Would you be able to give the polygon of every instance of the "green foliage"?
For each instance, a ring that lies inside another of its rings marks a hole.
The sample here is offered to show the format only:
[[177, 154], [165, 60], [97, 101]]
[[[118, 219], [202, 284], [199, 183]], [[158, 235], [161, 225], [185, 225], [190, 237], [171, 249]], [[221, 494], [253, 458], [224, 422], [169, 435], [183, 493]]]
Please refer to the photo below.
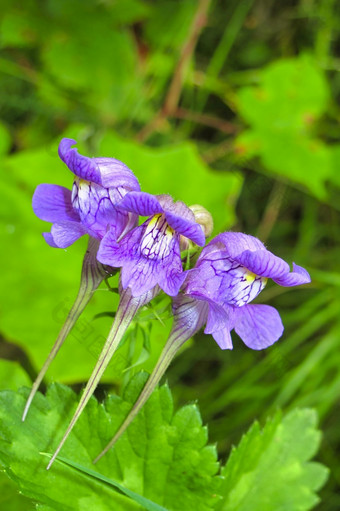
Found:
[[[194, 510], [207, 511], [217, 499], [216, 490], [220, 480], [215, 475], [218, 468], [215, 448], [207, 446], [207, 430], [203, 426], [196, 405], [189, 405], [174, 413], [171, 394], [165, 385], [155, 392], [128, 432], [107, 455], [96, 465], [95, 470], [135, 492], [174, 511]], [[40, 451], [51, 452], [58, 441], [61, 431], [65, 428], [78, 397], [66, 387], [54, 385], [49, 388], [46, 397], [38, 396], [25, 423], [21, 423], [21, 415], [27, 392], [3, 391], [0, 401], [0, 421], [1, 427], [0, 458], [10, 477], [17, 481], [24, 494], [56, 509], [88, 509], [105, 510], [113, 507], [117, 510], [140, 509], [136, 504], [101, 481], [86, 477], [81, 472], [63, 464], [55, 463], [50, 472], [46, 472], [46, 458], [40, 455]], [[63, 449], [63, 455], [86, 468], [93, 469], [92, 460], [109, 440], [111, 434], [118, 426], [136, 398], [145, 380], [145, 376], [141, 375], [133, 380], [125, 391], [124, 400], [112, 395], [106, 399], [104, 407], [92, 399]]]
[[261, 511], [266, 510], [285, 511], [305, 511], [311, 509], [319, 500], [315, 492], [321, 488], [327, 478], [328, 470], [318, 463], [308, 461], [315, 455], [320, 443], [320, 434], [316, 429], [316, 414], [310, 410], [294, 410], [281, 420], [281, 414], [277, 413], [275, 417], [266, 423], [262, 431], [258, 423], [254, 423], [250, 430], [244, 435], [238, 447], [233, 449], [229, 459], [222, 473], [224, 480], [222, 492], [227, 497], [219, 509], [223, 511]]
[[[19, 494], [16, 484], [8, 478], [4, 471], [0, 471], [0, 509], [8, 511], [28, 511], [33, 509], [33, 504], [21, 494]], [[20, 367], [18, 363], [2, 359], [0, 359], [0, 389], [11, 389], [15, 391], [20, 387], [26, 385], [30, 385], [30, 380], [25, 371]]]
[[13, 362], [8, 360], [0, 359], [0, 389], [7, 389], [16, 390], [22, 386], [27, 386], [31, 384], [31, 382], [27, 374], [17, 362]]
[[5, 472], [0, 472], [0, 509], [7, 511], [32, 511], [35, 507], [31, 500], [25, 497], [18, 492], [17, 486], [14, 481], [9, 479]]
[[11, 142], [11, 138], [9, 133], [6, 127], [3, 123], [0, 122], [0, 155], [1, 157], [4, 153], [5, 155], [9, 149]]
[[251, 128], [240, 135], [236, 141], [236, 151], [245, 156], [260, 155], [265, 168], [306, 187], [317, 197], [324, 199], [326, 196], [325, 181], [332, 179], [333, 169], [331, 158], [331, 149], [320, 140], [315, 137], [313, 130], [315, 122], [326, 110], [329, 94], [328, 86], [323, 73], [317, 67], [311, 58], [304, 55], [294, 59], [288, 59], [275, 62], [259, 73], [259, 84], [254, 87], [241, 88], [238, 93], [237, 102], [241, 116], [250, 124]]
[[[86, 468], [79, 464], [58, 456], [58, 462], [60, 462], [75, 469], [86, 476], [102, 482], [112, 487], [128, 497], [148, 511], [167, 511], [164, 507], [157, 504], [134, 492], [133, 492], [117, 482], [93, 470]], [[50, 459], [52, 456], [46, 453], [41, 453], [46, 456]]]
[[[199, 398], [203, 416], [223, 457], [256, 416], [262, 421], [279, 406], [285, 410], [294, 407], [316, 407], [327, 440], [320, 454], [321, 461], [331, 468], [331, 476], [318, 509], [328, 511], [340, 508], [338, 403], [340, 383], [339, 260], [339, 236], [340, 137], [338, 101], [340, 90], [338, 55], [340, 14], [339, 4], [333, 0], [264, 3], [257, 0], [211, 2], [207, 17], [201, 17], [196, 28], [197, 44], [192, 44], [193, 21], [201, 1], [147, 0], [58, 0], [36, 1], [2, 0], [0, 14], [0, 105], [2, 120], [0, 127], [1, 184], [0, 219], [1, 266], [0, 332], [6, 343], [0, 349], [19, 361], [28, 359], [37, 371], [46, 357], [76, 293], [85, 243], [81, 240], [66, 251], [52, 250], [38, 234], [49, 227], [31, 214], [31, 198], [36, 184], [50, 182], [70, 187], [73, 178], [56, 156], [57, 142], [64, 134], [75, 138], [83, 154], [121, 157], [136, 171], [144, 189], [155, 193], [172, 192], [176, 198], [204, 204], [213, 210], [216, 230], [231, 228], [260, 236], [276, 254], [308, 267], [314, 283], [300, 292], [267, 286], [260, 298], [279, 308], [286, 330], [279, 343], [264, 352], [251, 352], [236, 341], [233, 352], [221, 352], [206, 335], [178, 357], [168, 371], [169, 382], [174, 383], [174, 398], [182, 404]], [[118, 297], [101, 286], [48, 372], [47, 378], [70, 383], [86, 381], [111, 324]], [[151, 370], [166, 338], [171, 320], [163, 318], [165, 326], [145, 309], [106, 372], [103, 381], [121, 386], [140, 367]], [[180, 79], [177, 109], [158, 124], [149, 123], [161, 114], [174, 77]], [[27, 379], [17, 366], [2, 363], [3, 385], [13, 388]], [[30, 510], [33, 505], [5, 489], [0, 507]], [[53, 505], [38, 504], [38, 510], [51, 511]], [[152, 128], [148, 138], [140, 136], [145, 127]], [[177, 66], [187, 58], [181, 74]]]
[[56, 384], [50, 386], [45, 397], [39, 394], [30, 411], [27, 421], [22, 424], [21, 417], [27, 391], [1, 391], [0, 396], [0, 460], [9, 477], [18, 484], [23, 494], [52, 509], [104, 510], [109, 509], [126, 510], [139, 509], [156, 510], [158, 504], [169, 511], [208, 511], [214, 509], [225, 511], [251, 511], [268, 509], [298, 511], [310, 510], [318, 501], [315, 493], [325, 482], [327, 471], [322, 465], [308, 461], [314, 456], [320, 442], [320, 434], [316, 429], [316, 414], [309, 410], [294, 410], [282, 419], [280, 412], [261, 429], [256, 422], [242, 439], [238, 447], [234, 448], [226, 465], [221, 472], [221, 477], [217, 475], [218, 467], [215, 448], [207, 445], [207, 430], [203, 425], [196, 405], [188, 405], [174, 412], [170, 391], [166, 385], [155, 390], [147, 404], [115, 446], [94, 467], [91, 461], [106, 444], [136, 399], [145, 381], [145, 375], [140, 373], [129, 382], [122, 398], [112, 395], [106, 398], [103, 407], [93, 397], [63, 448], [63, 457], [46, 472], [46, 457], [40, 453], [53, 451], [77, 401], [76, 395], [67, 387]]

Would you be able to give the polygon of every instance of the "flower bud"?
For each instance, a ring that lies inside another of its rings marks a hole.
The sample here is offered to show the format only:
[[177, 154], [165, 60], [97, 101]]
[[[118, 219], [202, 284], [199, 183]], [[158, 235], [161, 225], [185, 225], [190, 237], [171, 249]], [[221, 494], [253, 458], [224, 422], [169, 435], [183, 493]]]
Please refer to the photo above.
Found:
[[202, 226], [204, 233], [205, 237], [208, 238], [212, 234], [213, 228], [213, 220], [212, 216], [209, 211], [202, 206], [197, 204], [193, 205], [188, 208], [193, 212], [195, 217], [195, 221]]

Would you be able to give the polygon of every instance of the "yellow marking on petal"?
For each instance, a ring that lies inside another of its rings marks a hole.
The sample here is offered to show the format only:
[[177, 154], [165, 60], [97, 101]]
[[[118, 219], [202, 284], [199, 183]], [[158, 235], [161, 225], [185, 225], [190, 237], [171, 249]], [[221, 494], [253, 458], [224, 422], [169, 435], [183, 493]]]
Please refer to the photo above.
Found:
[[256, 279], [257, 275], [252, 272], [248, 270], [247, 271], [245, 274], [245, 277], [246, 281], [250, 283], [252, 282]]
[[[149, 222], [144, 236], [151, 232], [155, 227], [161, 227], [156, 225], [159, 224], [157, 223], [161, 224], [163, 214], [159, 212], [159, 214], [154, 215]], [[162, 233], [163, 235], [170, 236], [172, 237], [175, 232], [167, 222], [164, 229], [164, 227], [163, 226]]]
[[251, 283], [255, 281], [255, 279], [260, 279], [263, 286], [262, 290], [266, 285], [268, 280], [268, 279], [264, 277], [260, 277], [254, 273], [248, 270], [247, 271], [245, 274], [245, 278], [248, 283]]
[[148, 224], [148, 226], [147, 230], [149, 230], [149, 228], [151, 228], [155, 227], [158, 221], [162, 215], [161, 213], [154, 215], [150, 220]]
[[78, 184], [79, 189], [82, 187], [80, 186], [84, 186], [88, 187], [90, 184], [90, 182], [86, 180], [82, 179], [79, 179]]

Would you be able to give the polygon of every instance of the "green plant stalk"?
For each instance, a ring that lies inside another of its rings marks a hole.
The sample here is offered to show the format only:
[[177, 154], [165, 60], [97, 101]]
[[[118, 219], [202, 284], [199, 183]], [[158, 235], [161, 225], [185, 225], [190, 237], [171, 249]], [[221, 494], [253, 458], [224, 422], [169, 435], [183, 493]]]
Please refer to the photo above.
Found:
[[187, 329], [187, 325], [175, 325], [171, 332], [160, 357], [154, 369], [146, 383], [140, 395], [127, 416], [112, 439], [98, 456], [94, 459], [93, 463], [96, 463], [117, 441], [125, 431], [147, 401], [177, 353], [184, 343], [188, 340]]
[[158, 292], [157, 288], [138, 297], [132, 297], [130, 289], [122, 290], [120, 301], [114, 321], [101, 353], [84, 390], [79, 403], [66, 431], [62, 439], [52, 457], [47, 467], [47, 471], [51, 467], [61, 449], [98, 384], [111, 359], [131, 322], [140, 308], [148, 303]]
[[80, 286], [76, 299], [70, 310], [66, 319], [54, 344], [33, 385], [25, 406], [22, 418], [22, 421], [25, 421], [28, 411], [36, 393], [51, 363], [55, 357], [72, 329], [92, 297], [94, 293], [103, 280], [108, 277], [109, 273], [105, 270], [104, 266], [97, 261], [96, 256], [100, 241], [90, 237], [87, 250], [84, 257], [82, 268]]

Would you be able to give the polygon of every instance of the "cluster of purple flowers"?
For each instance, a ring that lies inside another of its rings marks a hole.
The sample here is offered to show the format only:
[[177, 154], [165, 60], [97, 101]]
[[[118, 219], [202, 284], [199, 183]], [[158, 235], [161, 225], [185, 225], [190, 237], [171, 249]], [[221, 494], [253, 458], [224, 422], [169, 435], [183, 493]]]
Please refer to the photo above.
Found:
[[[182, 344], [205, 325], [205, 334], [211, 334], [222, 349], [233, 349], [230, 331], [234, 330], [249, 348], [259, 350], [266, 348], [276, 342], [282, 335], [283, 327], [279, 313], [271, 306], [251, 303], [264, 288], [269, 278], [281, 286], [293, 286], [310, 283], [310, 276], [305, 269], [294, 264], [292, 272], [287, 263], [267, 250], [261, 241], [252, 236], [235, 232], [225, 232], [216, 236], [205, 246], [206, 234], [199, 215], [180, 201], [176, 202], [168, 195], [154, 195], [141, 191], [138, 181], [131, 170], [124, 163], [112, 158], [90, 158], [80, 155], [73, 146], [76, 142], [70, 139], [63, 139], [59, 146], [59, 156], [75, 176], [72, 191], [60, 186], [44, 184], [38, 186], [33, 197], [33, 208], [36, 215], [43, 220], [52, 223], [51, 232], [42, 234], [51, 247], [66, 248], [86, 233], [95, 241], [97, 263], [114, 268], [121, 268], [120, 279], [121, 292], [126, 308], [134, 306], [136, 310], [161, 290], [173, 298], [174, 325], [167, 344], [166, 353], [170, 353], [169, 346]], [[190, 245], [203, 248], [193, 268], [183, 270], [181, 247]], [[164, 368], [170, 363], [169, 355], [162, 359]], [[138, 225], [139, 216], [146, 217], [145, 221]]]
[[[266, 348], [279, 339], [284, 331], [278, 312], [272, 307], [265, 305], [249, 305], [265, 287], [268, 277], [281, 286], [294, 286], [310, 282], [309, 274], [305, 269], [294, 264], [292, 272], [287, 263], [267, 250], [259, 240], [243, 233], [226, 232], [214, 237], [202, 251], [194, 268], [188, 271], [183, 271], [180, 250], [180, 238], [185, 237], [200, 246], [206, 245], [203, 227], [196, 222], [194, 213], [182, 202], [174, 202], [169, 195], [154, 196], [140, 190], [138, 181], [131, 170], [123, 163], [113, 158], [90, 158], [80, 155], [73, 146], [76, 142], [70, 139], [62, 139], [59, 148], [59, 156], [75, 176], [72, 191], [60, 186], [44, 184], [38, 186], [33, 197], [33, 208], [36, 215], [43, 220], [53, 223], [51, 232], [43, 234], [47, 243], [53, 247], [66, 248], [84, 234], [100, 240], [97, 256], [98, 261], [107, 265], [121, 268], [121, 284], [123, 289], [130, 288], [132, 296], [137, 297], [149, 291], [157, 285], [166, 293], [174, 298], [174, 314], [185, 304], [187, 314], [199, 314], [201, 326], [206, 324], [205, 333], [211, 334], [222, 349], [232, 349], [230, 331], [234, 329], [249, 348], [256, 349]], [[148, 217], [144, 223], [137, 225], [138, 216]]]

